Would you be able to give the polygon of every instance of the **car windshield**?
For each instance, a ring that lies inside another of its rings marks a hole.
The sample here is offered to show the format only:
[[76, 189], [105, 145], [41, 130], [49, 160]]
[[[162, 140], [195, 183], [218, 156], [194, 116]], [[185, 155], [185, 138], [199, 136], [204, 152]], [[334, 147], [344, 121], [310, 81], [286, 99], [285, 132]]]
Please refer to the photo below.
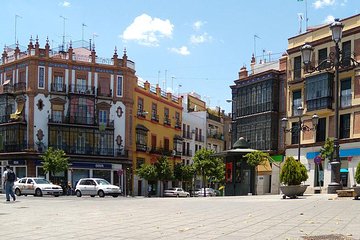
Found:
[[96, 181], [98, 185], [110, 185], [110, 183], [104, 179], [98, 179], [94, 180]]
[[51, 184], [48, 180], [41, 178], [37, 179], [34, 179], [35, 183], [38, 184]]
[[168, 188], [170, 189], [166, 189], [169, 191], [176, 191], [176, 188]]

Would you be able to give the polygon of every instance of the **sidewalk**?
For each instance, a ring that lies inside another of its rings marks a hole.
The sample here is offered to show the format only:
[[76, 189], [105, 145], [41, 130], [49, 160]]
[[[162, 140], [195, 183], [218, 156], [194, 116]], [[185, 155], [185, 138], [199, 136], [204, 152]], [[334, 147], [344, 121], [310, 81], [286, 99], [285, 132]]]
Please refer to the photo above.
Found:
[[131, 198], [123, 197], [115, 198], [109, 197], [101, 198], [62, 196], [57, 198], [45, 196], [40, 198], [30, 196], [26, 197], [18, 197], [16, 202], [5, 203], [5, 196], [1, 194], [0, 213], [3, 219], [0, 230], [9, 239], [174, 239], [279, 239], [360, 239], [360, 202], [351, 198], [339, 198], [335, 195], [322, 194], [306, 195], [297, 199], [284, 199], [279, 195], [244, 196], [236, 197], [190, 198]]

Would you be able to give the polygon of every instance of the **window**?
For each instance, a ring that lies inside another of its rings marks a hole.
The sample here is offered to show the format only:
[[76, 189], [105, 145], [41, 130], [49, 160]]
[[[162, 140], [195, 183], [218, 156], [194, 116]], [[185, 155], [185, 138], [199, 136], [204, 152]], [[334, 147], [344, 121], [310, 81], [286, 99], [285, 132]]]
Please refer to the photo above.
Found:
[[350, 114], [345, 114], [340, 116], [340, 126], [339, 139], [349, 138], [350, 136]]
[[168, 138], [164, 138], [164, 149], [165, 151], [169, 151], [170, 149], [170, 142]]
[[298, 116], [302, 113], [298, 110], [299, 109], [297, 108], [302, 106], [301, 91], [302, 90], [298, 90], [293, 92], [293, 97], [292, 102], [293, 100], [292, 106], [293, 116]]
[[180, 128], [181, 127], [180, 114], [179, 112], [175, 112], [175, 122], [176, 120], [175, 124], [175, 128]]
[[291, 134], [292, 132], [291, 140], [291, 144], [299, 144], [299, 134], [300, 134], [298, 130], [299, 126], [299, 123], [297, 122], [293, 122], [292, 125], [293, 132], [292, 130]]
[[122, 92], [123, 90], [123, 76], [117, 76], [117, 96], [120, 97], [124, 94]]
[[142, 114], [144, 110], [144, 100], [142, 98], [138, 98], [138, 113]]
[[76, 86], [77, 91], [80, 93], [85, 93], [87, 87], [86, 84], [86, 80], [84, 79], [77, 79]]
[[137, 169], [141, 167], [145, 162], [145, 159], [143, 158], [137, 158], [136, 161], [136, 167]]
[[296, 80], [301, 79], [301, 56], [299, 56], [294, 58], [294, 63], [293, 70], [294, 68], [293, 80]]
[[54, 85], [53, 83], [54, 87], [53, 90], [60, 92], [63, 91], [63, 76], [55, 76], [54, 79]]
[[320, 118], [318, 122], [318, 124], [316, 128], [316, 142], [321, 142], [325, 141], [326, 135], [326, 118]]
[[346, 41], [348, 42], [343, 42], [342, 45], [342, 60], [343, 66], [350, 66], [351, 62], [351, 41]]
[[157, 108], [157, 104], [153, 103], [152, 103], [152, 111], [151, 120], [156, 121], [158, 121]]
[[323, 73], [306, 78], [305, 86], [306, 92], [306, 99], [307, 109], [310, 111], [322, 109], [332, 109], [332, 94], [333, 90], [332, 85], [334, 77], [333, 73]]
[[53, 121], [59, 123], [63, 122], [62, 121], [62, 111], [59, 111], [55, 110], [51, 113], [53, 113]]
[[38, 70], [38, 88], [44, 88], [45, 80], [45, 68], [43, 67], [39, 67]]
[[103, 124], [106, 125], [108, 121], [107, 122], [108, 112], [105, 110], [99, 110], [99, 124]]
[[340, 104], [341, 108], [347, 107], [351, 106], [352, 97], [351, 90], [351, 78], [347, 78], [347, 79], [341, 81], [341, 87], [340, 100]]
[[169, 109], [168, 108], [164, 108], [164, 124], [166, 125], [170, 125], [171, 123], [170, 122], [169, 113]]
[[[327, 48], [323, 48], [318, 51], [318, 58], [319, 70], [320, 70], [324, 69], [328, 67], [328, 63], [323, 60], [326, 60], [327, 58]], [[321, 62], [324, 61], [323, 63]]]

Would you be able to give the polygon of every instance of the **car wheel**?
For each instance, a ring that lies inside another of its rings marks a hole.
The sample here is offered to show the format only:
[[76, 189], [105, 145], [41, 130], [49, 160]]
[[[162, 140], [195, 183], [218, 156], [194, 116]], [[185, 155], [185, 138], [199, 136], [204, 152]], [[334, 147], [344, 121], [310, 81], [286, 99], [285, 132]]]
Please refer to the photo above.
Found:
[[54, 197], [59, 197], [61, 195], [57, 194], [54, 194]]
[[105, 194], [104, 191], [100, 190], [98, 192], [99, 197], [103, 198], [104, 196], [105, 198]]
[[76, 196], [79, 197], [83, 196], [82, 195], [81, 191], [79, 190], [76, 191]]
[[35, 196], [40, 197], [42, 196], [42, 193], [41, 189], [37, 188], [35, 191]]
[[91, 197], [95, 197], [95, 195], [90, 195]]
[[21, 192], [20, 189], [16, 188], [15, 191], [15, 193], [17, 196], [21, 196]]
[[116, 198], [120, 195], [113, 195], [114, 198]]
[[189, 193], [188, 195], [187, 193], [186, 197], [190, 197]]

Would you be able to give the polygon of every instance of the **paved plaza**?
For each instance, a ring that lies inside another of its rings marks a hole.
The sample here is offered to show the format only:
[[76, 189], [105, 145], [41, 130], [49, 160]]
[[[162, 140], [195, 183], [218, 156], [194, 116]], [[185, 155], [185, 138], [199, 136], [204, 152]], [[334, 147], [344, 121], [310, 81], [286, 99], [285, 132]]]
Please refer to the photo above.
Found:
[[49, 240], [68, 239], [204, 239], [328, 239], [360, 239], [360, 202], [351, 198], [338, 198], [334, 195], [319, 194], [315, 195], [306, 195], [297, 199], [282, 199], [280, 195], [245, 196], [237, 197], [189, 198], [158, 198], [126, 197], [113, 198], [111, 197], [99, 198], [67, 196], [56, 197], [46, 196], [42, 197], [24, 196], [18, 197], [16, 202], [5, 202], [5, 196], [1, 193], [0, 212], [1, 217], [0, 232], [0, 239], [45, 239]]

